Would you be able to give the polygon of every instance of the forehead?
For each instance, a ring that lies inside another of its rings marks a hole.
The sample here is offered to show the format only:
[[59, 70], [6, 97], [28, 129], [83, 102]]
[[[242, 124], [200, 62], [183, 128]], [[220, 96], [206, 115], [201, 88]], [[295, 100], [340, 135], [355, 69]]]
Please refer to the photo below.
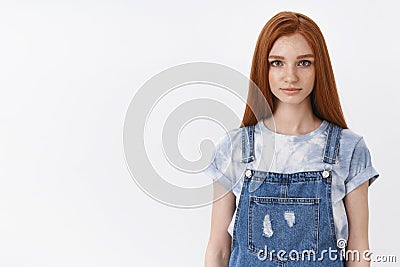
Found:
[[270, 52], [270, 55], [276, 55], [285, 56], [305, 54], [312, 54], [312, 49], [307, 42], [305, 38], [301, 34], [297, 33], [287, 36], [283, 36], [277, 39], [273, 45]]

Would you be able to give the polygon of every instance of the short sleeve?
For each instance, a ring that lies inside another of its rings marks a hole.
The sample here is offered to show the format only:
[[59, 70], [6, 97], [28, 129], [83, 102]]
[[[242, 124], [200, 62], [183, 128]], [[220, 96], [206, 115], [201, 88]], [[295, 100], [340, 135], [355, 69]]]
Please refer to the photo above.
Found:
[[231, 147], [230, 142], [227, 141], [230, 139], [225, 136], [219, 140], [216, 145], [214, 154], [213, 155], [212, 160], [210, 164], [203, 172], [207, 174], [211, 178], [218, 183], [223, 186], [226, 190], [231, 191], [233, 183], [231, 178], [229, 178], [228, 171], [229, 167], [232, 162], [232, 151]]
[[365, 182], [369, 180], [369, 186], [380, 176], [372, 165], [370, 153], [363, 138], [360, 138], [354, 149], [351, 160], [350, 165], [349, 176], [345, 181], [346, 195], [352, 191], [359, 186]]

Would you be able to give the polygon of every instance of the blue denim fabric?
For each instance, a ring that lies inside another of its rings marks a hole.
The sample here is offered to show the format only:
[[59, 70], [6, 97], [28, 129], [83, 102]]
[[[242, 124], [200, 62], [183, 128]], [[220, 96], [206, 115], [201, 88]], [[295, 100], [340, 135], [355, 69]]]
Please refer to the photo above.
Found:
[[[338, 248], [335, 243], [339, 238], [347, 241], [347, 219], [343, 203], [343, 197], [365, 181], [370, 180], [370, 185], [379, 175], [372, 166], [369, 152], [362, 137], [347, 129], [342, 129], [324, 120], [319, 128], [312, 132], [301, 136], [290, 136], [274, 133], [265, 127], [261, 120], [257, 125], [233, 130], [218, 145], [214, 160], [206, 171], [216, 180], [236, 195], [237, 207], [228, 230], [233, 236], [230, 266], [344, 266], [337, 253], [337, 261], [332, 261], [330, 256], [325, 254], [324, 261], [298, 261], [288, 258], [288, 254], [292, 249], [296, 252], [313, 251], [318, 259], [323, 251], [334, 253]], [[261, 140], [262, 134], [275, 136], [275, 148], [271, 147], [268, 141]], [[323, 171], [326, 165], [332, 167], [328, 177], [323, 177]], [[276, 255], [279, 250], [286, 251], [286, 258]], [[271, 250], [276, 250], [275, 254], [270, 255]], [[252, 188], [252, 183], [258, 185]]]
[[[299, 172], [291, 174], [273, 173], [247, 169], [245, 173], [244, 184], [242, 188], [233, 232], [232, 251], [229, 266], [344, 266], [340, 253], [340, 249], [336, 245], [336, 241], [331, 202], [331, 190], [332, 172], [326, 170], [307, 172]], [[328, 131], [323, 162], [327, 164], [336, 164], [336, 158], [339, 147], [341, 128], [331, 124]], [[243, 141], [249, 136], [249, 142], [242, 141], [243, 161], [248, 162], [253, 161], [253, 138], [254, 126], [244, 127]], [[262, 182], [255, 191], [250, 192], [249, 185], [251, 180], [258, 180]], [[306, 257], [306, 252], [311, 253], [310, 257]], [[330, 251], [330, 255], [325, 254]]]

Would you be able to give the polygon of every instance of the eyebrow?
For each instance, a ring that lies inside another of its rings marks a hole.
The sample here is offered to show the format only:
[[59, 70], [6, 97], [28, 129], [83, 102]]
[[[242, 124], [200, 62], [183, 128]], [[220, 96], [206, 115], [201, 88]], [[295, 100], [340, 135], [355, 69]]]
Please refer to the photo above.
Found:
[[[296, 58], [298, 59], [309, 58], [314, 58], [314, 55], [312, 54], [306, 54], [302, 55], [300, 55]], [[284, 57], [282, 56], [275, 55], [271, 55], [267, 58], [272, 59], [284, 59]]]

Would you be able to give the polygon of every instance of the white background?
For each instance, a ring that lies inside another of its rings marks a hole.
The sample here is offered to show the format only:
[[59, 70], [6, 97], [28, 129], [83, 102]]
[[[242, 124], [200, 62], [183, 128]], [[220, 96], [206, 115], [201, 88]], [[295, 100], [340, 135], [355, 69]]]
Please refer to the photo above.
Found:
[[[400, 262], [398, 193], [400, 184], [398, 175], [399, 127], [399, 56], [398, 17], [396, 1], [375, 1], [373, 5], [364, 1], [252, 1], [239, 3], [235, 1], [140, 1], [23, 1], [0, 1], [0, 266], [202, 266], [209, 230], [211, 206], [195, 209], [176, 209], [156, 202], [141, 191], [130, 176], [124, 161], [122, 135], [125, 112], [136, 91], [152, 76], [169, 67], [188, 62], [201, 61], [220, 63], [249, 75], [254, 48], [261, 28], [276, 13], [284, 10], [297, 11], [308, 15], [321, 27], [328, 45], [343, 108], [349, 127], [364, 137], [372, 155], [373, 164], [381, 176], [370, 188], [370, 246], [376, 254], [396, 255]], [[213, 132], [213, 137], [219, 136], [222, 132]]]

